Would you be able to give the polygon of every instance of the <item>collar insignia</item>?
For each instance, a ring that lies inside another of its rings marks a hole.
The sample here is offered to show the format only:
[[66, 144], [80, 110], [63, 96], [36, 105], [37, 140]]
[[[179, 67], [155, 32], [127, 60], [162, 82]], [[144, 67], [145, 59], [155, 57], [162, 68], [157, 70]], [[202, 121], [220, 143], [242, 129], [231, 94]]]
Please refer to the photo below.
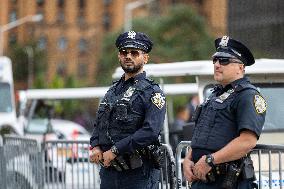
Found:
[[229, 90], [225, 92], [221, 95], [215, 100], [216, 102], [223, 103], [234, 91], [234, 89], [229, 89]]

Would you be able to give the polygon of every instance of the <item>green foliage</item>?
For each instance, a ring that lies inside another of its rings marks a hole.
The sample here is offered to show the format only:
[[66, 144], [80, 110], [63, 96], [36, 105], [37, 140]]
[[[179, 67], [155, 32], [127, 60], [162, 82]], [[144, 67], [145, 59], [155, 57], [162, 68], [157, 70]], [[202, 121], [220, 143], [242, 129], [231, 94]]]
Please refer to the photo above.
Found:
[[[181, 4], [172, 7], [167, 15], [159, 16], [151, 16], [137, 19], [133, 21], [133, 29], [136, 31], [141, 31], [149, 35], [154, 43], [153, 51], [150, 54], [150, 62], [158, 63], [183, 61], [209, 59], [214, 50], [213, 38], [208, 33], [204, 19], [193, 10], [190, 6]], [[104, 40], [103, 44], [101, 60], [99, 66], [97, 81], [99, 85], [109, 85], [111, 81], [111, 75], [119, 64], [117, 58], [117, 50], [115, 46], [116, 37], [123, 31], [119, 31], [114, 33], [110, 33]], [[189, 81], [194, 81], [194, 79], [190, 77]]]
[[29, 59], [27, 51], [27, 48], [31, 48], [32, 52], [33, 53], [31, 58], [33, 62], [33, 68], [31, 68], [34, 74], [34, 84], [39, 84], [39, 83], [42, 79], [42, 77], [44, 74], [46, 66], [46, 52], [38, 48], [37, 49], [36, 42], [34, 41], [30, 41], [24, 44], [17, 44], [17, 43], [10, 47], [8, 54], [8, 55], [11, 59], [13, 63], [13, 75], [15, 82], [20, 81], [27, 81], [28, 79], [28, 69]]

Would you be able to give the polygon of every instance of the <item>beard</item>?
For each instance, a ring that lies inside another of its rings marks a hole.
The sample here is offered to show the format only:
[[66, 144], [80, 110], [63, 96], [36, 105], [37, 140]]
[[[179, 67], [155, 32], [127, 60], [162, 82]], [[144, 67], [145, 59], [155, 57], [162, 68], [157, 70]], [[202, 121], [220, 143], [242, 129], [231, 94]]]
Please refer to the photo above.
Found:
[[128, 73], [133, 74], [137, 73], [143, 68], [144, 62], [141, 62], [136, 65], [134, 64], [136, 63], [132, 63], [132, 65], [128, 66], [130, 65], [126, 65], [122, 62], [124, 61], [120, 61], [121, 68], [123, 69], [125, 73]]

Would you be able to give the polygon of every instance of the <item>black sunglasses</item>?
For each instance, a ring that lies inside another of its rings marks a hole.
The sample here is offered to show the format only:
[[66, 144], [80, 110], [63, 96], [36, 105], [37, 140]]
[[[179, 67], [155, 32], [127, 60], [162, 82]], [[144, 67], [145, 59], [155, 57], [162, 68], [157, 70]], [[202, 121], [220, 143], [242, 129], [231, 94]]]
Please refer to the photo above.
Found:
[[219, 64], [222, 65], [227, 65], [231, 63], [235, 63], [244, 64], [240, 61], [236, 61], [237, 59], [228, 58], [220, 57], [214, 57], [213, 60], [213, 64], [215, 64], [218, 60], [219, 62]]
[[142, 53], [144, 52], [137, 50], [128, 50], [128, 51], [124, 49], [122, 50], [120, 50], [119, 53], [121, 56], [126, 57], [128, 57], [126, 56], [130, 53], [132, 57], [136, 58], [137, 57], [140, 55], [140, 51]]

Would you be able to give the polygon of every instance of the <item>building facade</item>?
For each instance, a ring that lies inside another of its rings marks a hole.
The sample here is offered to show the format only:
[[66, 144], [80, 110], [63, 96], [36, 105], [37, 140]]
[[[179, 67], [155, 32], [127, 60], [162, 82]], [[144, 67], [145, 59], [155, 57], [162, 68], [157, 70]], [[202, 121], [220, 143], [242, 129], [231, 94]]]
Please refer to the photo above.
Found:
[[[47, 51], [47, 61], [46, 80], [51, 81], [57, 74], [64, 77], [72, 75], [81, 80], [88, 86], [92, 86], [96, 83], [95, 79], [99, 62], [100, 51], [103, 35], [109, 31], [113, 31], [122, 28], [124, 23], [124, 12], [126, 4], [138, 0], [0, 0], [0, 26], [15, 21], [28, 15], [34, 15], [39, 14], [43, 16], [43, 20], [37, 23], [28, 22], [3, 33], [2, 38], [4, 49], [4, 56], [12, 43], [24, 43], [30, 40], [36, 40], [39, 48]], [[157, 11], [157, 14], [162, 14], [167, 7], [180, 2], [193, 4], [207, 19], [208, 24], [213, 34], [217, 36], [226, 33], [226, 4], [226, 0], [205, 0], [201, 1], [195, 0], [157, 0], [135, 9], [134, 17], [148, 14], [152, 11]], [[151, 9], [151, 5], [159, 8], [157, 9]]]

